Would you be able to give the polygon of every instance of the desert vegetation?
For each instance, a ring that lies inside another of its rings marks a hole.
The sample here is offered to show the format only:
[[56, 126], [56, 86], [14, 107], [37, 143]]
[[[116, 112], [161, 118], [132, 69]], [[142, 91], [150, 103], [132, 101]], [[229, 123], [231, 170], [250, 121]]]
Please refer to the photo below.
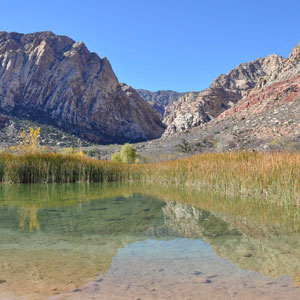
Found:
[[126, 144], [122, 147], [121, 151], [112, 157], [112, 161], [104, 161], [88, 157], [81, 151], [68, 148], [60, 153], [49, 152], [49, 149], [38, 146], [39, 129], [32, 129], [29, 137], [22, 131], [23, 141], [18, 147], [0, 153], [0, 183], [49, 183], [90, 182], [137, 181], [158, 184], [175, 186], [200, 190], [208, 189], [218, 193], [232, 196], [253, 197], [273, 202], [299, 206], [300, 202], [300, 153], [278, 152], [270, 153], [252, 152], [203, 153], [183, 159], [156, 163], [138, 163], [140, 156], [132, 145]]
[[139, 163], [141, 160], [141, 156], [138, 154], [136, 149], [131, 145], [127, 143], [123, 145], [120, 151], [120, 152], [113, 153], [111, 159], [113, 162], [124, 163], [128, 163], [130, 164], [135, 163]]
[[248, 152], [199, 154], [186, 159], [159, 163], [137, 164], [131, 164], [97, 160], [78, 154], [42, 153], [23, 153], [19, 154], [5, 153], [0, 154], [0, 183], [34, 183], [65, 182], [97, 182], [120, 181], [139, 181], [167, 185], [175, 185], [181, 187], [187, 187], [195, 189], [209, 189], [224, 194], [235, 196], [243, 196], [267, 199], [268, 201], [286, 203], [292, 205], [299, 205], [300, 197], [300, 155], [289, 153], [252, 153]]

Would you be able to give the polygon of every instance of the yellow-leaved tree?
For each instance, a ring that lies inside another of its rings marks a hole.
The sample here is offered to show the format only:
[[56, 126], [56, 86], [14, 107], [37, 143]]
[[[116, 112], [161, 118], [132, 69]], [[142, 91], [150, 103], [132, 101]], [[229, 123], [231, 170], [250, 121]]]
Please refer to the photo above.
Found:
[[30, 131], [29, 136], [24, 129], [20, 132], [21, 141], [19, 145], [17, 146], [11, 147], [11, 151], [12, 150], [20, 152], [34, 152], [38, 150], [40, 148], [39, 147], [40, 127], [36, 129], [30, 127]]

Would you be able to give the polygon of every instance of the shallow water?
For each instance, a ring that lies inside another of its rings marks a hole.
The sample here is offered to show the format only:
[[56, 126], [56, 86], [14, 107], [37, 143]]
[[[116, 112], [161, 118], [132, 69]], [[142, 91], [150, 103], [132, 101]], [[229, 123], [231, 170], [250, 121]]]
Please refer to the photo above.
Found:
[[4, 186], [0, 187], [0, 299], [142, 299], [300, 299], [300, 253], [299, 216], [297, 210], [261, 205], [252, 201], [250, 205], [245, 199], [232, 200], [209, 194], [148, 186], [121, 184], [72, 184], [68, 185], [26, 185]]

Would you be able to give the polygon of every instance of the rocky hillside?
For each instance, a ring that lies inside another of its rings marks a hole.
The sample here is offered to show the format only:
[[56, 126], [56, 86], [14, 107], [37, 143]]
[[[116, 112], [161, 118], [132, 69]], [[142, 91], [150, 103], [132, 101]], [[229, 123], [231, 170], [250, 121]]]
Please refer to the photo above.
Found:
[[[165, 113], [167, 107], [176, 101], [181, 97], [185, 95], [187, 93], [180, 93], [175, 91], [169, 90], [161, 90], [154, 92], [142, 89], [137, 89], [137, 91], [142, 98], [146, 101], [163, 117]], [[167, 112], [168, 114], [168, 109]]]
[[248, 149], [263, 150], [300, 150], [300, 124], [299, 120], [300, 110], [300, 44], [292, 50], [288, 59], [279, 58], [281, 62], [274, 71], [259, 79], [254, 87], [246, 92], [242, 98], [237, 103], [214, 118], [209, 122], [204, 123], [197, 127], [165, 139], [165, 143], [174, 143], [174, 141], [184, 138], [191, 143], [190, 147], [196, 151], [202, 151], [209, 144], [210, 150], [222, 151]]
[[164, 122], [167, 126], [164, 136], [184, 131], [191, 128], [196, 127], [213, 119], [229, 108], [233, 106], [245, 96], [250, 90], [254, 88], [261, 79], [278, 72], [281, 66], [285, 62], [285, 58], [277, 55], [272, 55], [265, 58], [261, 58], [249, 63], [244, 63], [235, 68], [227, 74], [222, 74], [213, 82], [209, 88], [197, 94], [193, 93], [185, 95], [175, 102], [168, 108], [169, 112], [164, 118]]
[[[158, 161], [178, 158], [201, 152], [243, 150], [249, 149], [257, 151], [300, 151], [300, 124], [299, 120], [300, 110], [300, 43], [292, 52], [288, 59], [273, 55], [259, 61], [270, 67], [264, 69], [267, 74], [259, 79], [253, 80], [252, 83], [256, 82], [253, 88], [235, 89], [237, 97], [242, 97], [234, 104], [229, 102], [231, 98], [218, 98], [221, 102], [226, 101], [232, 106], [225, 110], [215, 117], [209, 118], [193, 128], [186, 120], [194, 120], [195, 116], [199, 116], [199, 111], [194, 115], [192, 110], [187, 108], [196, 108], [207, 103], [198, 100], [204, 98], [204, 94], [213, 95], [214, 90], [210, 88], [204, 92], [185, 94], [178, 102], [173, 104], [178, 110], [175, 120], [183, 125], [188, 124], [172, 134], [165, 134], [162, 138], [147, 142], [136, 144], [137, 150], [151, 161]], [[109, 158], [112, 153], [120, 150], [119, 145], [112, 148], [101, 147], [101, 151]], [[242, 68], [250, 64], [243, 64], [234, 70], [240, 77]], [[228, 78], [231, 73], [222, 75], [218, 78]], [[213, 103], [207, 104], [207, 108], [214, 107]], [[170, 124], [166, 132], [168, 133], [171, 128]], [[220, 91], [229, 91], [223, 87]], [[219, 82], [215, 82], [212, 86], [216, 86]], [[170, 114], [175, 116], [176, 112]], [[187, 112], [183, 113], [184, 108]]]
[[236, 136], [236, 140], [244, 140], [244, 144], [252, 144], [256, 141], [257, 144], [265, 144], [264, 149], [270, 149], [278, 147], [285, 148], [299, 148], [300, 136], [300, 125], [299, 121], [300, 105], [300, 43], [292, 52], [289, 59], [283, 61], [278, 72], [269, 75], [259, 81], [256, 86], [233, 107], [218, 116], [211, 124], [207, 124], [207, 128], [215, 128], [218, 126], [228, 128], [231, 123], [232, 133]]
[[160, 137], [164, 130], [164, 126], [161, 121], [159, 116], [151, 106], [143, 100], [135, 90], [125, 84], [120, 84], [107, 58], [100, 58], [97, 54], [89, 52], [83, 42], [76, 42], [65, 36], [59, 36], [49, 32], [42, 32], [27, 34], [0, 32], [0, 109], [3, 114], [51, 125], [91, 141], [99, 143], [106, 143], [147, 140]]
[[27, 135], [29, 136], [30, 128], [40, 128], [40, 132], [39, 144], [43, 146], [45, 145], [47, 146], [60, 148], [61, 147], [84, 147], [94, 145], [85, 139], [78, 138], [78, 136], [69, 133], [53, 126], [43, 124], [29, 120], [24, 119], [15, 117], [8, 115], [0, 114], [0, 140], [1, 144], [0, 149], [1, 151], [5, 147], [15, 146], [21, 144], [21, 140], [20, 133], [24, 128]]

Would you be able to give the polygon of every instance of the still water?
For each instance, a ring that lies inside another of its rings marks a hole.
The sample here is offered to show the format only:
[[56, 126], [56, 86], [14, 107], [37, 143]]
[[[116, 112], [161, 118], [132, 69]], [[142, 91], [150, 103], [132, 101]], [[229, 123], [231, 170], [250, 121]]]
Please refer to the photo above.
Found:
[[124, 184], [70, 184], [66, 185], [17, 185], [0, 187], [0, 299], [92, 299], [119, 300], [176, 299], [181, 300], [214, 299], [300, 299], [300, 220], [298, 208], [277, 207], [251, 199], [231, 199], [209, 193], [192, 192], [171, 188]]

